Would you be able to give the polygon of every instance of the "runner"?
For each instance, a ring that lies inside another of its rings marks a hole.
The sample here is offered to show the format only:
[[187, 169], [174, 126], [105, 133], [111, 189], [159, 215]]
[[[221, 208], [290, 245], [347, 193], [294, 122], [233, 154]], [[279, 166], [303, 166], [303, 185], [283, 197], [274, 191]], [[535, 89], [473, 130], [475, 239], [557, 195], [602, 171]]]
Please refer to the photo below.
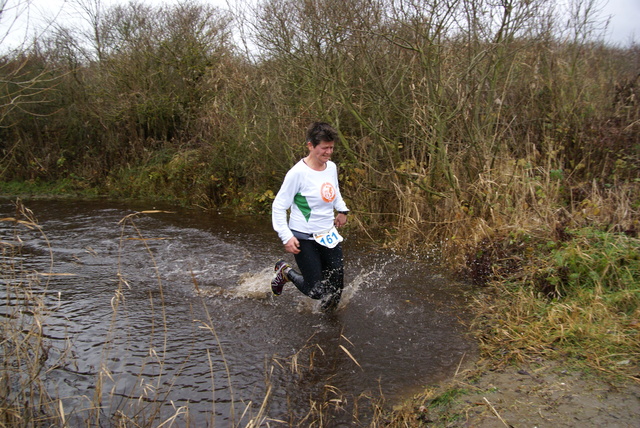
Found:
[[[335, 228], [346, 224], [348, 209], [340, 193], [336, 164], [330, 160], [338, 134], [328, 123], [315, 122], [308, 128], [306, 142], [309, 153], [289, 170], [273, 203], [272, 210], [272, 223], [287, 252], [294, 254], [300, 274], [282, 259], [275, 264], [275, 276], [271, 284], [273, 295], [280, 295], [285, 284], [290, 281], [304, 294], [314, 299], [320, 299], [322, 310], [329, 311], [337, 308], [342, 293], [344, 272], [342, 247], [340, 243], [343, 239]], [[291, 211], [287, 223], [287, 210]], [[334, 210], [338, 212], [334, 219]]]

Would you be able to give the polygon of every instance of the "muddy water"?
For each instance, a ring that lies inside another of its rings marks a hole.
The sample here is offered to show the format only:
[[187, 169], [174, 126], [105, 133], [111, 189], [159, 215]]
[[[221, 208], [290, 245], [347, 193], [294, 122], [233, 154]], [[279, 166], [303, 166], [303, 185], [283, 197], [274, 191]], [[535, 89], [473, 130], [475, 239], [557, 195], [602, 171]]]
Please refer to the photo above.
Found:
[[[367, 425], [371, 414], [370, 401], [382, 397], [388, 405], [453, 374], [462, 358], [471, 359], [475, 349], [460, 322], [463, 285], [450, 282], [430, 269], [428, 260], [408, 260], [359, 241], [349, 230], [344, 233], [346, 291], [338, 311], [331, 315], [322, 314], [313, 302], [288, 285], [281, 296], [272, 297], [269, 286], [274, 262], [285, 254], [266, 216], [237, 217], [188, 210], [135, 214], [140, 211], [162, 209], [154, 204], [62, 201], [30, 201], [25, 204], [35, 215], [43, 232], [20, 228], [23, 268], [62, 275], [39, 275], [38, 289], [47, 296], [50, 312], [46, 319], [45, 333], [57, 354], [50, 352], [50, 360], [66, 351], [63, 365], [46, 377], [54, 396], [63, 397], [66, 411], [75, 414], [75, 424], [82, 424], [88, 409], [100, 401], [103, 421], [119, 411], [130, 416], [159, 406], [161, 421], [177, 413], [179, 426], [245, 426], [266, 401], [265, 414], [273, 427], [278, 419], [294, 426], [315, 409], [322, 409], [327, 426]], [[13, 239], [14, 224], [2, 221], [0, 240]], [[15, 211], [12, 201], [0, 201], [0, 217], [13, 216]], [[356, 406], [359, 419], [352, 417]], [[284, 257], [293, 264], [293, 256]]]

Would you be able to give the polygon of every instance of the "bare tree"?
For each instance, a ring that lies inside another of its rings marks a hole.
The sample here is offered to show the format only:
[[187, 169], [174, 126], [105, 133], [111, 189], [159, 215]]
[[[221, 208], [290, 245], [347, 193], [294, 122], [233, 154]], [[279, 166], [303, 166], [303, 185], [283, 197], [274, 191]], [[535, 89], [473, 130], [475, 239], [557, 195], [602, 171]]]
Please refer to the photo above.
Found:
[[31, 11], [31, 0], [0, 0], [0, 43], [6, 50], [0, 54], [0, 128], [6, 128], [11, 127], [13, 123], [7, 120], [8, 115], [16, 109], [28, 114], [32, 113], [35, 105], [42, 102], [45, 94], [50, 90], [52, 83], [55, 79], [50, 74], [47, 66], [34, 68], [30, 67], [37, 60], [26, 49], [31, 23], [30, 17]]
[[28, 34], [30, 21], [29, 15], [31, 0], [0, 0], [0, 46], [4, 46], [5, 50], [9, 46], [18, 47], [24, 44]]

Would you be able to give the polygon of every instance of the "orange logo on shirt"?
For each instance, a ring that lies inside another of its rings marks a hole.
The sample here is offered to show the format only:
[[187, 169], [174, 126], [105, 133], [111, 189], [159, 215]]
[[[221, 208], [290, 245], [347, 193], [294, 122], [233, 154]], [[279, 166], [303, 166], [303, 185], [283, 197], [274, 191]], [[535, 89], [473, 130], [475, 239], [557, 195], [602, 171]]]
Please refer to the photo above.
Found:
[[336, 195], [336, 192], [334, 187], [331, 183], [327, 182], [323, 183], [320, 190], [322, 199], [326, 202], [331, 202], [335, 199]]

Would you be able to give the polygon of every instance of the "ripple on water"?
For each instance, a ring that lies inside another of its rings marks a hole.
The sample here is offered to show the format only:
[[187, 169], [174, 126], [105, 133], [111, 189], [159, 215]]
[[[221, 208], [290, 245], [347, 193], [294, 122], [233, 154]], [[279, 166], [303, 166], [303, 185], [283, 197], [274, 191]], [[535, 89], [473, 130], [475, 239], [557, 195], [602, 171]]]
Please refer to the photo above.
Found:
[[[285, 255], [267, 217], [233, 217], [183, 210], [172, 213], [145, 214], [133, 218], [137, 229], [119, 222], [127, 215], [153, 207], [102, 202], [36, 201], [29, 203], [50, 243], [37, 232], [24, 230], [22, 264], [26, 269], [73, 274], [50, 278], [38, 284], [51, 311], [46, 316], [45, 335], [69, 362], [48, 375], [58, 395], [92, 397], [98, 377], [104, 382], [104, 399], [110, 409], [135, 405], [137, 397], [148, 403], [158, 400], [165, 403], [164, 416], [172, 415], [176, 406], [189, 405], [191, 423], [216, 421], [216, 426], [231, 426], [248, 402], [259, 407], [271, 386], [268, 415], [274, 418], [305, 417], [313, 400], [353, 403], [363, 394], [383, 394], [389, 402], [452, 374], [463, 356], [475, 350], [458, 320], [465, 318], [459, 308], [461, 287], [434, 273], [426, 263], [402, 258], [352, 239], [350, 230], [345, 230], [345, 290], [338, 310], [330, 316], [321, 312], [318, 304], [288, 285], [281, 296], [273, 297], [269, 288], [274, 262]], [[12, 240], [14, 227], [0, 223], [0, 240]], [[5, 314], [17, 302], [2, 296]], [[8, 203], [0, 204], [6, 216], [16, 210]]]

